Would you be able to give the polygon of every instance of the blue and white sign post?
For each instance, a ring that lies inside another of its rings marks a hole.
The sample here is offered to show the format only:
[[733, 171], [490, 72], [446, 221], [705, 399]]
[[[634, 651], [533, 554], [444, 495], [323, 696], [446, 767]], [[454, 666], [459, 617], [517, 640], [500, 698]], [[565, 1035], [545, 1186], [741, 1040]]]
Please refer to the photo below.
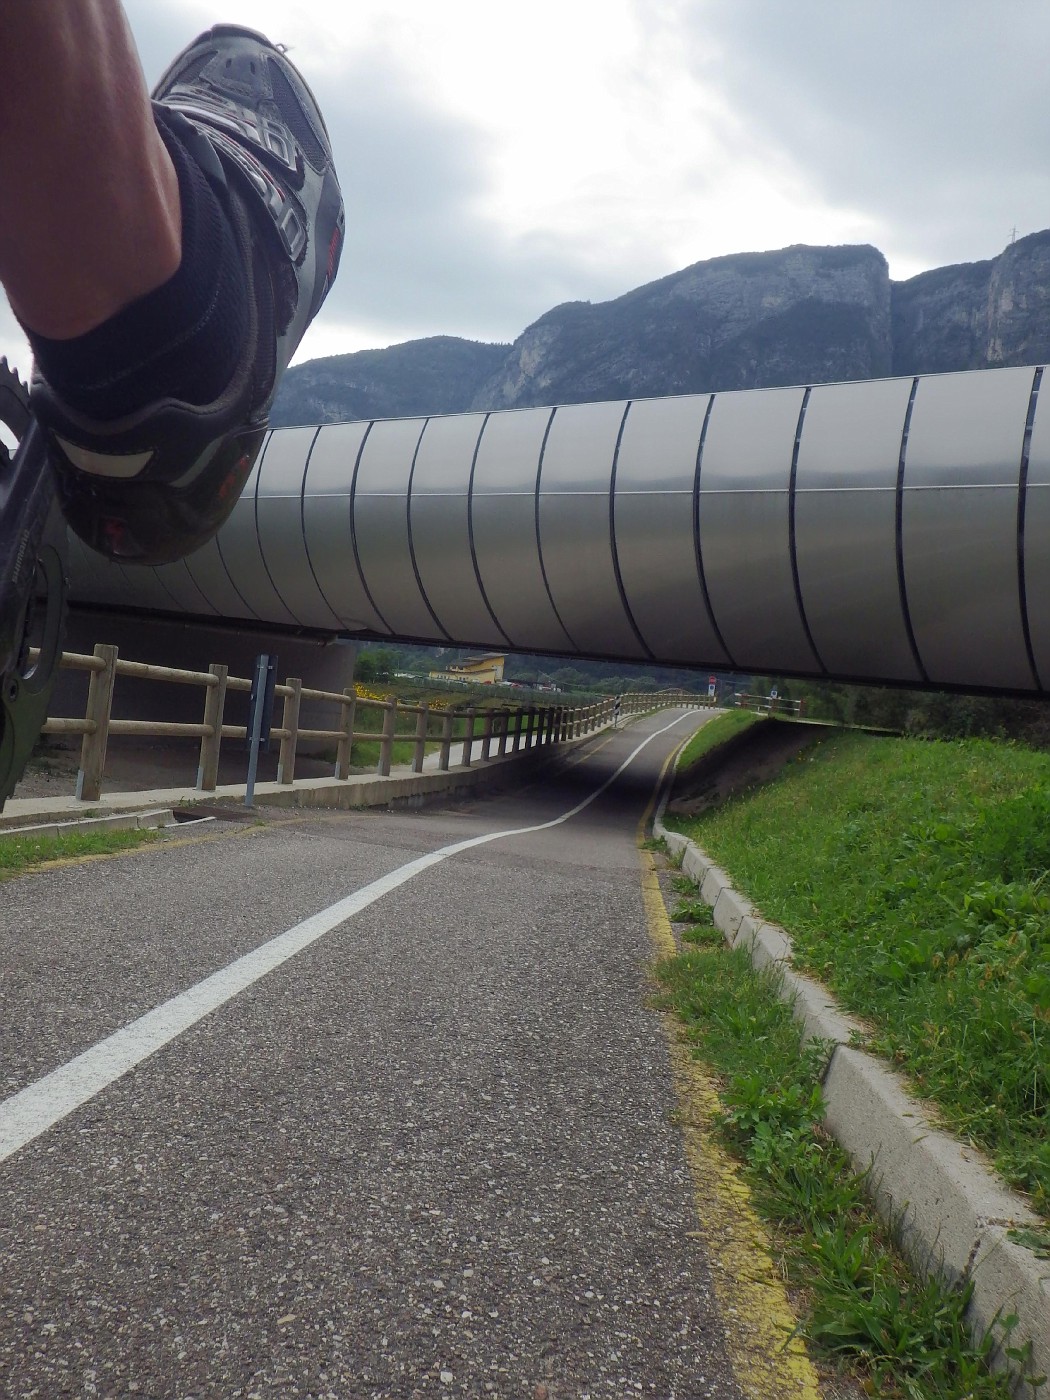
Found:
[[249, 705], [248, 733], [249, 761], [244, 805], [248, 808], [253, 806], [259, 754], [262, 746], [269, 744], [274, 702], [277, 660], [277, 655], [260, 654], [256, 659]]

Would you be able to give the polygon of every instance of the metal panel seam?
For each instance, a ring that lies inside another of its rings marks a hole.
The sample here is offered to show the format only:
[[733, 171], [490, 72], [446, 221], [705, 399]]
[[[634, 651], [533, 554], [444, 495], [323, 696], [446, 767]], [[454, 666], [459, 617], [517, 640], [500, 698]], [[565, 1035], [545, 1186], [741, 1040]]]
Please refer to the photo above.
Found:
[[565, 625], [554, 599], [544, 564], [540, 527], [540, 488], [545, 451], [554, 419], [558, 410], [555, 406], [551, 411], [542, 441], [538, 460], [534, 498], [534, 515], [537, 555], [542, 579], [554, 614], [565, 635], [572, 647], [581, 651]]
[[1035, 368], [1026, 419], [1019, 476], [1017, 518], [1017, 552], [1019, 597], [1023, 635], [1027, 657], [1037, 690], [1043, 690], [1033, 646], [1029, 621], [1025, 563], [1025, 534], [1026, 512], [1031, 443], [1040, 388], [1044, 370], [1041, 365]]
[[[155, 579], [171, 600], [175, 611], [183, 610], [174, 595], [160, 576], [156, 567], [151, 567], [151, 571]], [[184, 564], [185, 559], [178, 561]]]
[[[223, 552], [222, 545], [222, 529], [215, 535], [215, 541], [220, 561], [226, 573], [233, 591], [241, 600], [249, 614], [257, 621], [266, 622], [251, 605], [236, 584]], [[263, 463], [273, 437], [273, 430], [269, 431], [264, 441], [255, 475], [254, 495], [253, 504], [253, 517], [256, 513], [256, 506], [258, 489]], [[258, 528], [256, 519], [256, 534], [258, 543]]]
[[492, 413], [486, 412], [474, 449], [468, 480], [467, 495], [467, 521], [468, 541], [472, 565], [480, 594], [495, 627], [507, 645], [513, 648], [514, 644], [499, 622], [489, 599], [481, 574], [477, 556], [474, 534], [473, 511], [473, 494], [477, 462], [483, 437]]
[[702, 461], [711, 416], [717, 395], [712, 393], [709, 398], [697, 450], [695, 465], [692, 506], [694, 547], [699, 583], [710, 623], [715, 636], [732, 669], [738, 669], [737, 664], [729, 649], [716, 619], [710, 597], [703, 561], [700, 536], [700, 496]]
[[429, 415], [424, 422], [415, 447], [405, 495], [407, 540], [412, 571], [422, 600], [435, 625], [446, 640], [451, 642], [452, 638], [443, 625], [432, 607], [422, 582], [415, 553], [412, 526], [412, 487], [420, 449], [431, 419]]
[[621, 571], [617, 547], [615, 518], [616, 482], [619, 454], [627, 420], [634, 400], [628, 400], [623, 413], [614, 449], [608, 497], [609, 503], [609, 539], [615, 580], [623, 608], [629, 624], [645, 654], [650, 660], [655, 660], [655, 655], [646, 642], [635, 620], [626, 594]]
[[211, 607], [214, 615], [218, 617], [218, 612], [204, 594], [193, 573], [189, 565], [187, 557], [183, 557], [179, 562], [181, 567], [185, 574], [193, 591], [198, 595], [207, 606]]
[[324, 425], [318, 425], [317, 431], [310, 445], [303, 471], [299, 494], [300, 511], [300, 528], [305, 556], [318, 593], [333, 616], [342, 621], [325, 594], [314, 568], [305, 526], [305, 488], [314, 449], [319, 440]]
[[365, 593], [376, 615], [387, 629], [388, 634], [393, 635], [393, 630], [377, 606], [368, 584], [361, 561], [357, 539], [355, 511], [357, 486], [360, 466], [364, 450], [376, 420], [371, 420], [361, 442], [355, 462], [350, 491], [350, 524], [351, 542], [355, 565]]
[[796, 488], [800, 451], [805, 419], [813, 387], [807, 386], [804, 393], [796, 428], [789, 479], [788, 513], [789, 551], [793, 584], [797, 608], [807, 642], [817, 663], [824, 675], [828, 675], [828, 669], [816, 645], [807, 617], [802, 592], [797, 553], [796, 530]]
[[[255, 517], [258, 548], [267, 575], [276, 594], [288, 611], [301, 626], [305, 625], [288, 603], [278, 587], [271, 571], [262, 541], [258, 515], [258, 481], [257, 483], [255, 501]], [[305, 461], [298, 494], [300, 501], [300, 527], [302, 535], [302, 499], [305, 479], [313, 449], [320, 432], [320, 424], [315, 429]], [[305, 549], [305, 537], [303, 533], [303, 541]]]
[[919, 651], [910, 614], [907, 592], [903, 544], [903, 509], [907, 448], [914, 405], [921, 379], [917, 376], [913, 379], [903, 426], [898, 464], [895, 510], [895, 541], [899, 596], [907, 637], [914, 661], [922, 681], [929, 684], [929, 677]]

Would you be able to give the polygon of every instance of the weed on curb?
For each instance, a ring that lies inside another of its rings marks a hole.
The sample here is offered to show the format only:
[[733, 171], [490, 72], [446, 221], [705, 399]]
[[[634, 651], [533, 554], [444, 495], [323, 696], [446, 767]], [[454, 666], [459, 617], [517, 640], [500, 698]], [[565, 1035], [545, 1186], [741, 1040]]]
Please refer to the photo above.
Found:
[[681, 899], [671, 911], [669, 916], [672, 922], [680, 926], [680, 936], [683, 943], [700, 946], [721, 945], [723, 936], [715, 926], [711, 907], [703, 900], [695, 896], [695, 885], [687, 877], [675, 876], [672, 880], [674, 887], [683, 891], [692, 890], [694, 897]]
[[54, 835], [36, 835], [28, 836], [4, 835], [0, 842], [0, 882], [41, 868], [54, 861], [74, 859], [86, 856], [109, 854], [137, 847], [159, 839], [160, 832], [153, 829], [85, 832], [71, 832]]
[[[987, 1369], [997, 1338], [973, 1340], [964, 1317], [972, 1289], [952, 1287], [936, 1279], [920, 1280], [910, 1273], [865, 1200], [863, 1178], [854, 1172], [845, 1153], [823, 1129], [822, 1078], [829, 1048], [814, 1041], [805, 1046], [789, 1007], [778, 1000], [769, 972], [756, 974], [743, 950], [729, 951], [719, 938], [662, 963], [657, 970], [667, 1004], [678, 1013], [695, 1054], [716, 1072], [722, 1086], [718, 1132], [743, 1164], [756, 1207], [769, 1223], [786, 1274], [803, 1294], [801, 1331], [813, 1347], [861, 1379], [870, 1395], [914, 1400], [1005, 1400], [1012, 1394], [1008, 1379]], [[999, 1341], [1008, 1344], [1011, 1319], [1003, 1319]], [[1035, 1396], [1042, 1378], [1030, 1377], [1027, 1382]], [[1015, 1362], [1024, 1359], [1015, 1349], [1006, 1349]]]

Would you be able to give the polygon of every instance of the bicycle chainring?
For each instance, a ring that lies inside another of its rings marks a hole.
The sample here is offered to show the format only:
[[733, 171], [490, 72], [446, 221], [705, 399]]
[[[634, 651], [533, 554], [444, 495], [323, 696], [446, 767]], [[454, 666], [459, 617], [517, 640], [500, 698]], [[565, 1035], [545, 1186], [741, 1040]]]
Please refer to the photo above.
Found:
[[0, 438], [0, 810], [20, 779], [43, 727], [60, 658], [66, 606], [66, 527], [57, 503], [45, 434], [32, 415], [28, 389], [0, 357], [0, 425], [5, 430]]

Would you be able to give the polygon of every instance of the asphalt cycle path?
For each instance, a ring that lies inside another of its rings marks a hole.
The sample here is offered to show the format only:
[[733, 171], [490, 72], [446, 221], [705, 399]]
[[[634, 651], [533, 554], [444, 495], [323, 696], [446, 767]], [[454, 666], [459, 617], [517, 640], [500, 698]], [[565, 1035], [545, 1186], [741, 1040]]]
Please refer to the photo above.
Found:
[[682, 1133], [665, 1028], [651, 1001], [649, 941], [636, 832], [669, 756], [700, 721], [696, 713], [668, 711], [593, 739], [529, 789], [445, 808], [268, 818], [23, 877], [0, 888], [0, 1395], [319, 1397], [518, 1396], [549, 1400], [572, 1397], [816, 1395], [806, 1380], [759, 1391], [737, 1361], [734, 1312], [717, 1299]]

